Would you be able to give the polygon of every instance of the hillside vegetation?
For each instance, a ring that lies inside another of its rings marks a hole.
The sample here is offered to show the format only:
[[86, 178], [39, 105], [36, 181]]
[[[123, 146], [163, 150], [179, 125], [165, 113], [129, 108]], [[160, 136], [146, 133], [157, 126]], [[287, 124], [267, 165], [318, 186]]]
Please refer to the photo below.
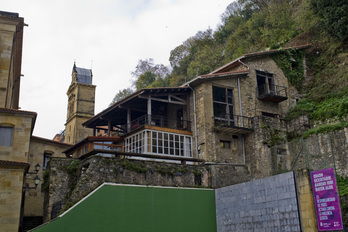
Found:
[[[305, 51], [307, 62], [307, 78], [296, 83], [296, 87], [300, 91], [302, 98], [294, 108], [290, 110], [286, 118], [290, 120], [302, 115], [309, 114], [311, 118], [319, 124], [323, 123], [326, 127], [320, 130], [320, 126], [315, 130], [308, 133], [314, 133], [347, 127], [348, 103], [348, 52], [347, 48], [348, 34], [348, 3], [344, 0], [238, 0], [230, 4], [221, 16], [221, 25], [214, 31], [210, 29], [198, 32], [171, 51], [169, 57], [170, 67], [154, 63], [153, 59], [140, 60], [132, 74], [136, 78], [133, 88], [129, 88], [119, 91], [112, 103], [117, 101], [133, 92], [142, 88], [178, 86], [200, 75], [206, 74], [244, 54], [254, 52], [306, 44], [314, 45]], [[329, 126], [325, 125], [330, 119], [334, 119], [335, 124]]]

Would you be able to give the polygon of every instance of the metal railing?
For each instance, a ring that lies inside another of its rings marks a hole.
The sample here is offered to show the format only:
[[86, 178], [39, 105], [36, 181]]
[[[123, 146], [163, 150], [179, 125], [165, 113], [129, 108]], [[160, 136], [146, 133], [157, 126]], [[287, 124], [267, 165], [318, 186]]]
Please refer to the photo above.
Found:
[[253, 118], [244, 116], [236, 115], [225, 114], [223, 115], [216, 116], [212, 119], [214, 119], [214, 126], [223, 126], [239, 128], [252, 129], [253, 129]]
[[273, 85], [261, 85], [263, 86], [259, 86], [255, 89], [257, 90], [257, 94], [258, 98], [271, 97], [282, 97], [287, 98], [287, 88], [283, 86]]
[[150, 115], [144, 115], [132, 121], [131, 123], [120, 126], [124, 129], [125, 133], [128, 133], [133, 131], [145, 125], [148, 125], [162, 127], [171, 129], [175, 129], [191, 131], [191, 123], [190, 121], [176, 118], [170, 118], [162, 116]]

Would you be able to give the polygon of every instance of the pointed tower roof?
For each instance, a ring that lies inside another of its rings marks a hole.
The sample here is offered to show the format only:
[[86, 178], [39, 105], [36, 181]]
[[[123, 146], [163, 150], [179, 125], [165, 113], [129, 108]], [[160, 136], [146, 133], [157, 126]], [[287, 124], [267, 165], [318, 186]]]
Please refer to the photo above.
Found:
[[76, 67], [76, 62], [74, 62], [73, 70], [72, 71], [72, 76], [75, 72], [76, 74], [76, 82], [79, 83], [92, 85], [92, 71], [91, 69], [87, 69]]

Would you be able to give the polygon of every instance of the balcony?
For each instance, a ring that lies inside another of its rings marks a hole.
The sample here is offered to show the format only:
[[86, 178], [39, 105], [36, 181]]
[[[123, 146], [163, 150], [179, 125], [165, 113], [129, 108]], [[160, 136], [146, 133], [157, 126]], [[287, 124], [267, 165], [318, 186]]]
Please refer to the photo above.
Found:
[[124, 139], [120, 137], [96, 137], [90, 136], [68, 149], [64, 151], [67, 157], [83, 159], [93, 155], [111, 158], [121, 158], [136, 159], [158, 161], [165, 161], [163, 160], [181, 162], [182, 164], [186, 164], [186, 162], [196, 162], [200, 163], [205, 161], [204, 160], [195, 158], [192, 155], [192, 137], [185, 135], [173, 135], [160, 132], [154, 132], [148, 133], [148, 129], [139, 133], [134, 134]]
[[[81, 158], [88, 157], [91, 153], [101, 155], [99, 156], [108, 157], [113, 157], [112, 153], [118, 152], [122, 152], [123, 150], [123, 139], [119, 137], [104, 137], [88, 136], [83, 140], [63, 152], [69, 157], [76, 158]], [[99, 152], [94, 152], [97, 151]]]
[[213, 118], [214, 122], [214, 131], [219, 131], [227, 133], [236, 134], [247, 134], [252, 132], [253, 130], [253, 118], [249, 117], [242, 116], [236, 115], [230, 115], [227, 114], [223, 115], [217, 116]]
[[259, 100], [275, 102], [278, 103], [288, 99], [287, 94], [287, 88], [283, 86], [273, 85], [261, 85], [263, 86], [259, 86], [256, 88], [257, 96]]
[[132, 121], [131, 122], [131, 123], [120, 126], [125, 134], [136, 131], [141, 128], [148, 126], [152, 128], [158, 127], [171, 129], [178, 130], [191, 131], [191, 123], [190, 121], [176, 118], [170, 118], [161, 116], [151, 115], [144, 115]]

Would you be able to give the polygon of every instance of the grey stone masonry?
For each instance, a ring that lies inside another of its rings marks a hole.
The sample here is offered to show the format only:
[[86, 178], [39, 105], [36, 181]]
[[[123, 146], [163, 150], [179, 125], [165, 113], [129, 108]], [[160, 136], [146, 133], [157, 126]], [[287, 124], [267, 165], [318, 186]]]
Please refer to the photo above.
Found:
[[294, 232], [300, 231], [300, 224], [294, 176], [293, 172], [290, 172], [266, 178], [234, 185], [217, 189], [215, 197], [216, 201], [217, 231], [220, 232], [226, 231], [241, 232], [247, 232], [254, 231], [260, 232], [287, 231]]

